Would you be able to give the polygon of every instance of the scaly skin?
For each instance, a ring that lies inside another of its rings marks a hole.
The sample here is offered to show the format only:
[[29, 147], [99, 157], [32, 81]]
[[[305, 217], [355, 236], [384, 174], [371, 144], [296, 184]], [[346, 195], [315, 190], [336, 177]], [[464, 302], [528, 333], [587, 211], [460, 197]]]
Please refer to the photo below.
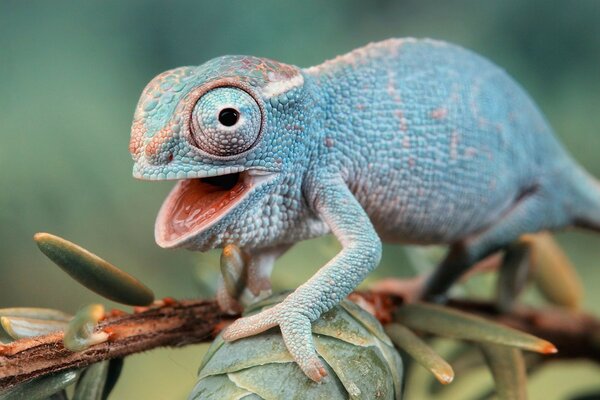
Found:
[[[241, 246], [252, 262], [248, 288], [256, 296], [269, 287], [268, 276], [275, 258], [298, 241], [332, 232], [344, 246], [340, 253], [282, 303], [259, 314], [235, 321], [223, 334], [228, 341], [256, 334], [278, 324], [292, 356], [311, 379], [318, 381], [326, 374], [312, 344], [311, 323], [350, 293], [380, 261], [382, 241], [451, 245], [448, 255], [429, 282], [425, 295], [430, 298], [444, 293], [466, 268], [489, 254], [510, 244], [523, 233], [577, 226], [600, 228], [600, 190], [594, 180], [570, 158], [554, 137], [545, 119], [523, 90], [500, 69], [484, 59], [457, 46], [431, 40], [393, 39], [363, 47], [316, 67], [303, 69], [256, 57], [230, 56], [214, 59], [198, 67], [184, 67], [165, 72], [151, 81], [142, 95], [134, 118], [130, 150], [135, 160], [134, 175], [142, 179], [187, 179], [246, 171], [253, 176], [262, 174], [243, 199], [201, 230], [173, 240], [165, 237], [161, 222], [157, 221], [157, 242], [164, 247], [183, 247], [202, 251], [231, 244]], [[218, 124], [215, 112], [233, 105], [247, 118], [229, 130]], [[229, 89], [210, 92], [224, 86]]]

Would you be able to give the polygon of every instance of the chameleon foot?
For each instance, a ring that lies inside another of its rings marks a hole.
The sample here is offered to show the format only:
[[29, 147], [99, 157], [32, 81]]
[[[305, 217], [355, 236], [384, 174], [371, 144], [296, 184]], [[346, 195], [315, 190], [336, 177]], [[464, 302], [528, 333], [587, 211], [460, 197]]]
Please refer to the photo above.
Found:
[[226, 328], [223, 334], [223, 340], [232, 341], [257, 334], [279, 325], [287, 348], [294, 360], [305, 374], [313, 381], [320, 382], [327, 374], [324, 366], [317, 356], [312, 338], [311, 323], [309, 318], [297, 311], [297, 308], [283, 302], [271, 308], [252, 316], [240, 318]]

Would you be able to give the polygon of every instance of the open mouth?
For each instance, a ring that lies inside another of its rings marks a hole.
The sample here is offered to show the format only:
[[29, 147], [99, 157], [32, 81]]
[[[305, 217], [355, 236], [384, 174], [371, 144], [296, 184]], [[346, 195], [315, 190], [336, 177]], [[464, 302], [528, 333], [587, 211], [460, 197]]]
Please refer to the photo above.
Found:
[[264, 173], [253, 169], [241, 172], [204, 178], [196, 178], [179, 181], [166, 198], [158, 214], [155, 227], [155, 236], [157, 244], [163, 247], [174, 247], [209, 227], [219, 220], [243, 200], [253, 188], [271, 178], [274, 174]]

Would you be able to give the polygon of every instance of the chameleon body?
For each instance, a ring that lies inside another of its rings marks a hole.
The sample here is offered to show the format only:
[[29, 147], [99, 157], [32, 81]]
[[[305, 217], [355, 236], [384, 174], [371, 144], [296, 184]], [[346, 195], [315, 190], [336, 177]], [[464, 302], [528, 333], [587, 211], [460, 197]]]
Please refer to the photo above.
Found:
[[[425, 296], [442, 294], [470, 265], [513, 242], [524, 233], [578, 226], [597, 230], [600, 226], [600, 186], [563, 150], [541, 113], [522, 88], [503, 71], [485, 59], [458, 46], [432, 40], [392, 39], [363, 47], [315, 67], [303, 69], [266, 59], [244, 56], [222, 56], [197, 67], [182, 67], [163, 73], [150, 82], [143, 93], [135, 113], [130, 149], [135, 161], [134, 176], [143, 179], [180, 179], [159, 213], [155, 231], [158, 244], [164, 247], [183, 247], [202, 251], [235, 243], [243, 249], [249, 263], [248, 289], [255, 297], [269, 289], [268, 279], [274, 260], [295, 242], [332, 232], [342, 244], [342, 251], [278, 306], [250, 317], [239, 319], [225, 330], [224, 339], [232, 341], [279, 325], [289, 351], [305, 373], [317, 382], [326, 374], [312, 343], [310, 323], [343, 299], [377, 266], [381, 255], [381, 241], [450, 245], [449, 254], [429, 281]], [[234, 300], [220, 302], [233, 308]]]

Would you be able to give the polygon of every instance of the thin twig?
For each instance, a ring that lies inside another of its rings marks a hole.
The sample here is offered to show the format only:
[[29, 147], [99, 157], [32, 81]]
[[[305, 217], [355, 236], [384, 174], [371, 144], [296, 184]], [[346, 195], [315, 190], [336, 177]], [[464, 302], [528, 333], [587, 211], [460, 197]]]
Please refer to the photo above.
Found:
[[[102, 360], [117, 358], [163, 346], [181, 346], [213, 340], [220, 330], [236, 317], [222, 314], [215, 301], [193, 301], [169, 302], [163, 306], [132, 314], [108, 316], [98, 327], [111, 334], [109, 341], [75, 353], [65, 349], [62, 343], [63, 333], [55, 333], [31, 339], [22, 339], [0, 347], [0, 389], [4, 389], [43, 375], [73, 368], [81, 368]], [[550, 308], [538, 309], [519, 307], [509, 314], [498, 314], [491, 303], [451, 300], [449, 306], [478, 314], [553, 342], [559, 349], [559, 354], [548, 357], [548, 361], [571, 358], [586, 358], [600, 363], [600, 320], [586, 314]], [[375, 315], [384, 323], [389, 322], [395, 309], [402, 305], [402, 298], [385, 293], [362, 292], [351, 295], [352, 300], [369, 309], [376, 311]]]
[[118, 358], [159, 347], [170, 346], [175, 347], [212, 340], [224, 324], [231, 321], [232, 317], [222, 313], [215, 301], [182, 301], [156, 308], [151, 308], [142, 312], [109, 316], [99, 324], [99, 328], [111, 334], [108, 342], [92, 346], [82, 352], [71, 352], [62, 345], [63, 333], [59, 332], [30, 339], [22, 339], [0, 347], [0, 389], [4, 389], [40, 376], [69, 369], [83, 367], [107, 359]]

